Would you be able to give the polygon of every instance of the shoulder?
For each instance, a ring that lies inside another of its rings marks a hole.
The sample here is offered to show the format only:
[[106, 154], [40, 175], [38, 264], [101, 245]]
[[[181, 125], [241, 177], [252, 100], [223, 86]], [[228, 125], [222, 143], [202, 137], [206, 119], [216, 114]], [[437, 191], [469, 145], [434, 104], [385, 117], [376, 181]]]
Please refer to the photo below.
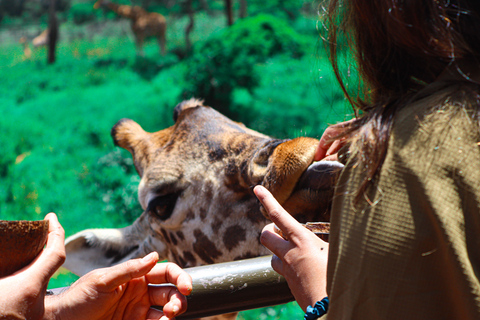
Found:
[[459, 84], [448, 86], [405, 107], [397, 113], [392, 127], [386, 161], [389, 165], [406, 171], [422, 179], [433, 180], [444, 179], [459, 172], [471, 171], [470, 177], [480, 178], [480, 146], [480, 131], [479, 127], [480, 109], [477, 99], [477, 93], [469, 84]]
[[406, 152], [421, 151], [419, 155], [431, 152], [445, 151], [450, 152], [461, 146], [471, 146], [478, 150], [480, 109], [478, 92], [472, 86], [462, 83], [448, 86], [407, 105], [397, 113], [392, 128], [391, 134], [393, 146]]

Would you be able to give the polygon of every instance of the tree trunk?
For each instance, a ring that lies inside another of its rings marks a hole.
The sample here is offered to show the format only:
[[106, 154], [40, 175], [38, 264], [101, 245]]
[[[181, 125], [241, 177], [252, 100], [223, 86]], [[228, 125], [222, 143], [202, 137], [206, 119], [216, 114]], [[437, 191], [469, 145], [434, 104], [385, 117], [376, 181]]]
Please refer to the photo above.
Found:
[[186, 28], [185, 33], [186, 50], [189, 52], [191, 48], [190, 34], [194, 27], [194, 13], [192, 5], [192, 0], [187, 0], [186, 5], [186, 10], [189, 17], [189, 23]]
[[229, 26], [233, 25], [233, 15], [232, 0], [225, 0], [225, 7], [227, 18], [227, 22]]
[[49, 13], [49, 18], [48, 29], [49, 27], [48, 36], [48, 44], [47, 42], [48, 50], [48, 54], [47, 63], [52, 65], [55, 61], [56, 57], [55, 58], [56, 45], [58, 37], [58, 21], [56, 16], [55, 7], [55, 0], [50, 0]]
[[248, 14], [247, 7], [247, 0], [240, 0], [240, 12], [239, 14], [240, 18], [246, 18]]

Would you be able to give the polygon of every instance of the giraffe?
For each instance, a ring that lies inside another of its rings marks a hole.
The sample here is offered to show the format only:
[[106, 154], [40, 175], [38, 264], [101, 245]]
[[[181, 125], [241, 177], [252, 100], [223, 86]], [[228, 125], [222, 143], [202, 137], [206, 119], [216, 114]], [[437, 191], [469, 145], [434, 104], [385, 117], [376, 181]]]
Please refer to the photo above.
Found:
[[[143, 212], [131, 226], [119, 229], [88, 229], [66, 238], [67, 259], [63, 266], [80, 276], [95, 268], [110, 266], [133, 258], [142, 257], [152, 251], [158, 251], [160, 258], [175, 262], [183, 268], [248, 258], [270, 254], [259, 241], [261, 230], [269, 222], [253, 192], [253, 186], [260, 184], [268, 188], [281, 204], [299, 221], [329, 221], [329, 208], [333, 194], [334, 179], [342, 166], [339, 162], [322, 161], [312, 162], [319, 140], [305, 137], [281, 140], [272, 138], [231, 120], [196, 99], [190, 99], [177, 105], [174, 110], [174, 126], [149, 134], [137, 123], [129, 119], [121, 119], [110, 131], [116, 145], [128, 150], [133, 156], [135, 167], [141, 178], [138, 189], [138, 196]], [[236, 314], [217, 316], [217, 319], [234, 319]]]
[[[38, 35], [31, 40], [32, 46], [33, 44], [34, 49], [39, 48], [37, 47], [47, 46], [49, 39], [49, 28], [47, 28], [44, 30]], [[24, 59], [24, 60], [31, 59], [32, 54], [32, 50], [30, 47], [29, 41], [26, 36], [22, 36], [19, 40], [19, 43], [23, 45]]]
[[24, 60], [28, 60], [31, 59], [32, 51], [30, 47], [26, 37], [24, 36], [23, 36], [19, 39], [19, 43], [23, 45]]
[[131, 20], [131, 27], [135, 37], [137, 52], [143, 56], [143, 43], [146, 38], [152, 36], [156, 37], [159, 44], [161, 54], [165, 56], [166, 48], [166, 20], [164, 16], [158, 13], [152, 12], [148, 12], [139, 6], [120, 5], [106, 0], [98, 0], [94, 5], [95, 10], [101, 7], [108, 8], [120, 16]]

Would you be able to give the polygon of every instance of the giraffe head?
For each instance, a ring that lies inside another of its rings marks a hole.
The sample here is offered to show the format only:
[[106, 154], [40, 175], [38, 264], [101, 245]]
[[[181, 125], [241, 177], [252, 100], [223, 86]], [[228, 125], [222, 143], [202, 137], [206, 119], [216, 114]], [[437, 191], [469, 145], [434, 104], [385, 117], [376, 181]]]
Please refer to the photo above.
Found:
[[318, 143], [316, 139], [302, 137], [291, 140], [278, 140], [249, 129], [242, 124], [232, 121], [198, 100], [192, 99], [178, 104], [174, 111], [175, 125], [157, 132], [148, 133], [132, 120], [122, 119], [112, 129], [112, 137], [117, 145], [131, 152], [137, 172], [141, 178], [137, 193], [144, 213], [131, 225], [121, 229], [90, 229], [77, 233], [66, 240], [67, 257], [65, 267], [80, 275], [94, 268], [109, 266], [132, 258], [141, 257], [152, 251], [157, 251], [162, 259], [167, 259], [185, 267], [228, 261], [269, 254], [259, 241], [259, 236], [264, 225], [268, 222], [252, 190], [255, 185], [264, 185], [291, 214], [300, 221], [329, 221], [329, 209], [335, 177], [341, 167], [337, 162], [322, 161], [313, 163], [313, 157]]

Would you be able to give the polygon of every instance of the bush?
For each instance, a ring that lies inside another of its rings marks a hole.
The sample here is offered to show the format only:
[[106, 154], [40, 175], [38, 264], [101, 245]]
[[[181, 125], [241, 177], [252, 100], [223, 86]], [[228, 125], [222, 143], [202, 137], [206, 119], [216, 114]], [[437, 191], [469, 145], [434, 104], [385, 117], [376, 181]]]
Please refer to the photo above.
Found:
[[96, 13], [94, 8], [93, 7], [92, 3], [77, 3], [72, 5], [70, 11], [71, 18], [74, 23], [77, 24], [82, 24], [87, 22], [94, 21], [96, 18]]
[[128, 152], [122, 153], [119, 148], [116, 148], [99, 159], [89, 170], [88, 174], [82, 179], [86, 190], [91, 190], [91, 197], [102, 199], [104, 205], [103, 210], [106, 216], [110, 216], [113, 224], [118, 224], [131, 223], [140, 215], [142, 210], [137, 197], [137, 190], [140, 179], [135, 170], [132, 158]]
[[231, 117], [236, 117], [229, 108], [232, 100], [233, 88], [244, 88], [250, 91], [258, 85], [261, 77], [255, 71], [255, 66], [260, 63], [264, 63], [268, 58], [280, 54], [286, 55], [293, 59], [301, 58], [305, 54], [307, 47], [307, 42], [283, 21], [269, 15], [259, 15], [252, 18], [241, 20], [231, 27], [213, 35], [205, 41], [194, 47], [194, 53], [187, 63], [187, 70], [185, 77], [186, 87], [182, 94], [182, 98], [189, 98], [193, 96], [205, 99], [206, 104], [215, 106], [223, 113]]
[[261, 0], [249, 0], [248, 4], [249, 14], [253, 15], [261, 13], [266, 13], [274, 15], [278, 18], [285, 19], [293, 20], [299, 17], [301, 13], [302, 6], [306, 4], [311, 2], [307, 2], [295, 0], [271, 0], [267, 1]]
[[277, 138], [292, 138], [300, 136], [320, 137], [324, 129], [329, 125], [344, 119], [345, 110], [348, 114], [348, 106], [341, 90], [332, 74], [330, 65], [326, 57], [305, 56], [302, 60], [293, 60], [286, 56], [278, 56], [268, 60], [265, 64], [256, 67], [256, 72], [263, 75], [260, 83], [251, 93], [244, 89], [234, 89], [232, 108], [239, 114], [238, 121], [245, 123], [248, 127]]

